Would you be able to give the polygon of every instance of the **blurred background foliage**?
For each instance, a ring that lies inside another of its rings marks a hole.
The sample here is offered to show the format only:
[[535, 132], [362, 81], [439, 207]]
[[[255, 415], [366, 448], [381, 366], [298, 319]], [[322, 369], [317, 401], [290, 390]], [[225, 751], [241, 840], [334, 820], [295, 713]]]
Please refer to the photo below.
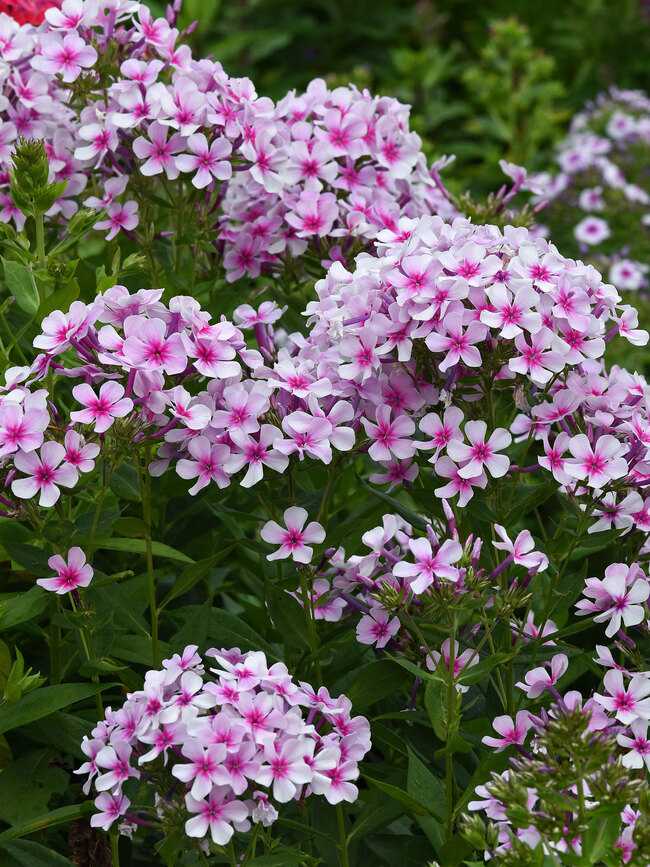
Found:
[[[497, 0], [243, 0], [184, 0], [180, 26], [199, 21], [189, 40], [196, 54], [220, 60], [230, 75], [251, 77], [259, 93], [278, 99], [289, 89], [303, 90], [314, 77], [324, 77], [331, 85], [352, 83], [376, 93], [396, 96], [413, 107], [411, 127], [420, 133], [429, 157], [455, 152], [458, 161], [449, 185], [457, 192], [469, 186], [478, 197], [503, 182], [497, 163], [502, 157], [536, 170], [548, 167], [554, 144], [563, 136], [570, 117], [601, 90], [614, 84], [622, 88], [650, 88], [647, 59], [650, 54], [650, 3], [639, 0], [551, 0], [541, 2]], [[166, 4], [151, 0], [151, 8], [162, 15]]]

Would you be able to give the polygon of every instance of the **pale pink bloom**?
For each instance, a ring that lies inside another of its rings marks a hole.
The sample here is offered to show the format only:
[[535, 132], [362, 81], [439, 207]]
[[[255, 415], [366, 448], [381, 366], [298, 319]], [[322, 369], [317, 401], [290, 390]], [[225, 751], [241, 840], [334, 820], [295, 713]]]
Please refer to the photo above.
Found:
[[480, 315], [481, 322], [494, 329], [498, 329], [502, 338], [509, 339], [522, 335], [524, 330], [534, 334], [540, 331], [542, 324], [540, 314], [531, 310], [538, 303], [538, 293], [529, 285], [520, 286], [514, 293], [502, 283], [496, 283], [485, 290], [494, 310], [484, 309]]
[[187, 762], [175, 764], [171, 770], [172, 775], [186, 784], [191, 784], [190, 793], [194, 799], [199, 800], [208, 795], [217, 779], [216, 771], [227, 755], [226, 745], [222, 744], [211, 744], [204, 748], [201, 742], [197, 739], [188, 739], [183, 743], [182, 753]]
[[57, 577], [42, 579], [38, 579], [36, 583], [47, 590], [55, 592], [60, 595], [78, 588], [88, 586], [94, 574], [91, 566], [87, 564], [85, 555], [81, 548], [76, 546], [69, 549], [67, 553], [67, 563], [59, 554], [49, 558], [48, 565], [57, 573]]
[[446, 485], [435, 490], [435, 495], [445, 499], [453, 497], [459, 493], [458, 506], [463, 508], [473, 496], [473, 487], [485, 488], [488, 481], [487, 475], [482, 471], [478, 476], [468, 479], [461, 477], [459, 468], [449, 457], [444, 456], [436, 461], [435, 468], [436, 475], [450, 480]]
[[125, 333], [128, 334], [123, 344], [123, 355], [130, 364], [147, 371], [162, 370], [171, 375], [181, 373], [187, 365], [187, 356], [185, 352], [181, 335], [177, 333], [166, 336], [167, 325], [160, 319], [147, 319], [137, 316], [130, 316], [125, 322]]
[[539, 465], [551, 472], [556, 481], [562, 485], [569, 485], [572, 481], [572, 477], [565, 471], [564, 466], [567, 459], [563, 457], [567, 450], [570, 439], [569, 434], [562, 432], [554, 439], [552, 446], [545, 435], [543, 439], [543, 444], [545, 455], [538, 457]]
[[57, 309], [44, 318], [41, 324], [42, 333], [34, 339], [33, 344], [36, 348], [42, 349], [50, 355], [55, 355], [61, 353], [70, 346], [70, 340], [81, 339], [87, 334], [89, 326], [96, 321], [101, 307], [97, 304], [87, 305], [80, 301], [73, 301], [67, 314]]
[[573, 234], [577, 241], [592, 246], [599, 244], [611, 236], [611, 231], [607, 222], [603, 219], [592, 216], [587, 216], [574, 227]]
[[288, 438], [279, 440], [276, 445], [277, 450], [286, 455], [297, 453], [301, 461], [307, 455], [329, 465], [333, 457], [329, 440], [332, 433], [332, 425], [326, 418], [313, 416], [301, 410], [298, 410], [286, 416], [282, 421], [282, 429]]
[[250, 304], [242, 304], [235, 309], [233, 314], [234, 320], [242, 329], [252, 328], [257, 324], [264, 324], [269, 325], [274, 323], [281, 318], [283, 311], [275, 301], [264, 301], [256, 311]]
[[247, 471], [240, 483], [243, 487], [249, 487], [260, 481], [263, 476], [263, 467], [267, 466], [279, 472], [283, 472], [289, 464], [289, 459], [277, 450], [276, 445], [282, 438], [282, 432], [272, 425], [263, 424], [256, 439], [238, 428], [229, 432], [229, 436], [233, 443], [239, 451], [232, 451], [224, 466], [225, 471], [230, 474], [236, 473], [245, 466], [249, 466]]
[[346, 336], [339, 342], [339, 353], [345, 358], [351, 359], [350, 363], [343, 363], [339, 368], [339, 373], [342, 378], [358, 381], [364, 383], [379, 366], [380, 362], [378, 351], [376, 347], [378, 338], [375, 332], [366, 328], [358, 335]]
[[194, 496], [212, 481], [216, 482], [219, 488], [227, 487], [231, 481], [224, 469], [224, 465], [230, 455], [230, 448], [224, 444], [212, 444], [205, 436], [196, 436], [189, 441], [188, 450], [191, 458], [183, 458], [176, 463], [176, 471], [181, 478], [188, 479], [197, 478], [196, 482], [189, 490], [190, 495]]
[[80, 138], [90, 143], [88, 145], [76, 148], [74, 154], [75, 159], [84, 161], [91, 160], [95, 161], [95, 165], [99, 165], [104, 156], [110, 151], [115, 151], [118, 145], [118, 136], [114, 125], [108, 116], [103, 125], [92, 123], [80, 127], [78, 134]]
[[48, 441], [43, 444], [40, 451], [40, 458], [35, 451], [30, 453], [18, 452], [14, 459], [14, 467], [27, 475], [26, 478], [15, 479], [12, 483], [12, 492], [21, 499], [30, 499], [40, 492], [39, 504], [44, 507], [50, 507], [58, 501], [60, 495], [59, 486], [72, 487], [77, 483], [78, 473], [74, 467], [67, 463], [62, 463], [65, 458], [65, 447], [59, 443], [54, 441]]
[[369, 477], [370, 482], [377, 485], [390, 484], [389, 491], [398, 485], [405, 482], [410, 483], [419, 475], [419, 468], [417, 463], [408, 460], [402, 461], [395, 459], [379, 463], [387, 471], [384, 473], [372, 473]]
[[482, 342], [488, 333], [487, 326], [475, 320], [470, 323], [464, 331], [463, 326], [463, 315], [462, 311], [447, 313], [442, 323], [447, 334], [432, 332], [426, 337], [425, 342], [428, 348], [435, 353], [446, 353], [444, 359], [438, 363], [439, 370], [443, 372], [462, 361], [467, 367], [479, 367], [481, 363], [481, 355], [475, 344]]
[[398, 617], [391, 617], [389, 612], [379, 607], [375, 607], [371, 608], [368, 614], [363, 616], [357, 625], [356, 630], [357, 639], [360, 643], [367, 644], [373, 644], [378, 648], [383, 648], [399, 630], [400, 624]]
[[224, 388], [222, 399], [223, 408], [215, 411], [212, 416], [211, 427], [217, 430], [227, 430], [240, 429], [247, 434], [251, 434], [259, 430], [260, 426], [258, 419], [269, 407], [269, 399], [264, 391], [252, 389], [248, 391], [240, 384]]
[[644, 719], [650, 719], [650, 688], [650, 680], [644, 675], [636, 675], [632, 677], [627, 687], [625, 687], [623, 673], [619, 670], [611, 669], [604, 675], [604, 684], [607, 695], [603, 696], [595, 694], [594, 699], [607, 710], [615, 713], [616, 719], [625, 725], [629, 725], [639, 718]]
[[633, 491], [622, 499], [618, 499], [616, 492], [606, 493], [599, 502], [598, 507], [593, 509], [593, 516], [599, 519], [590, 526], [588, 532], [592, 533], [605, 531], [611, 529], [629, 529], [635, 526], [643, 530], [643, 518], [641, 514], [644, 508], [644, 502], [639, 492]]
[[501, 259], [495, 255], [488, 255], [485, 246], [476, 244], [469, 240], [461, 248], [441, 253], [438, 257], [446, 269], [450, 272], [464, 278], [472, 286], [483, 285], [501, 269], [502, 265]]
[[69, 33], [62, 38], [58, 33], [46, 33], [40, 36], [41, 53], [33, 58], [31, 62], [32, 67], [49, 75], [61, 74], [64, 83], [70, 83], [76, 80], [83, 68], [93, 67], [97, 59], [97, 53], [93, 47], [88, 45], [77, 33]]
[[548, 558], [544, 554], [534, 551], [535, 543], [528, 529], [520, 532], [513, 543], [504, 527], [494, 523], [494, 529], [502, 540], [501, 542], [493, 542], [492, 545], [498, 549], [506, 551], [511, 555], [515, 564], [521, 565], [528, 569], [534, 569], [537, 571], [544, 571], [548, 565]]
[[307, 751], [307, 744], [299, 739], [282, 742], [271, 742], [264, 745], [264, 763], [255, 777], [255, 781], [266, 786], [272, 786], [273, 796], [279, 803], [286, 803], [294, 797], [301, 786], [310, 782], [312, 775], [310, 767], [304, 760], [304, 756]]
[[114, 821], [122, 816], [127, 812], [130, 805], [131, 801], [119, 792], [115, 793], [101, 792], [94, 802], [95, 806], [99, 812], [93, 814], [90, 818], [90, 824], [93, 828], [98, 827], [108, 832]]
[[459, 408], [452, 406], [445, 410], [442, 421], [437, 413], [429, 413], [422, 418], [419, 423], [420, 430], [431, 437], [431, 440], [423, 443], [418, 443], [418, 449], [435, 449], [434, 454], [429, 459], [429, 463], [436, 463], [441, 450], [445, 449], [452, 440], [458, 440], [462, 441], [463, 437], [460, 429], [460, 425], [464, 419], [464, 414]]
[[647, 735], [648, 725], [648, 719], [636, 719], [631, 723], [629, 732], [633, 737], [622, 734], [617, 735], [617, 741], [619, 745], [629, 750], [622, 759], [623, 766], [630, 768], [643, 768], [644, 764], [649, 772], [650, 770], [650, 742]]
[[626, 476], [628, 471], [628, 464], [623, 456], [625, 452], [624, 446], [613, 436], [608, 434], [599, 437], [593, 447], [590, 443], [588, 437], [584, 434], [578, 434], [570, 439], [568, 446], [574, 459], [567, 459], [564, 463], [564, 470], [575, 479], [586, 480], [587, 485], [594, 488], [603, 488], [611, 481]]
[[184, 138], [178, 133], [173, 133], [171, 137], [167, 139], [169, 128], [155, 120], [150, 125], [147, 131], [148, 139], [142, 135], [133, 141], [133, 152], [139, 159], [147, 161], [139, 168], [143, 175], [152, 176], [165, 172], [169, 180], [175, 180], [180, 173], [176, 163], [175, 155], [184, 150]]
[[183, 341], [185, 350], [190, 358], [195, 359], [192, 363], [197, 372], [209, 378], [222, 379], [239, 375], [241, 368], [239, 362], [234, 360], [237, 352], [229, 341], [196, 338], [191, 340], [185, 336]]
[[622, 259], [610, 265], [609, 276], [609, 281], [622, 291], [635, 291], [641, 288], [646, 274], [648, 270], [648, 266], [634, 260], [628, 259]]
[[594, 619], [598, 623], [607, 622], [606, 635], [610, 638], [618, 632], [622, 624], [626, 626], [637, 625], [644, 620], [646, 613], [643, 603], [650, 597], [650, 584], [636, 563], [630, 567], [622, 563], [614, 563], [607, 567], [604, 579], [590, 578], [586, 580], [586, 588], [582, 593], [594, 601], [581, 600], [576, 605], [578, 615], [585, 615], [598, 612]]
[[92, 18], [97, 12], [97, 7], [95, 2], [84, 3], [84, 0], [63, 0], [60, 7], [53, 6], [45, 10], [45, 18], [49, 23], [53, 29], [59, 29], [67, 31], [74, 30], [86, 19]]
[[284, 559], [290, 557], [296, 562], [304, 564], [309, 563], [313, 556], [313, 549], [304, 543], [309, 542], [322, 543], [325, 538], [325, 529], [317, 522], [311, 522], [304, 528], [308, 515], [307, 510], [300, 507], [291, 507], [284, 512], [284, 519], [285, 527], [281, 527], [276, 521], [268, 521], [261, 530], [261, 538], [267, 542], [281, 545], [278, 550], [267, 556], [268, 560]]
[[465, 434], [471, 445], [467, 445], [457, 440], [451, 441], [447, 447], [447, 452], [450, 458], [458, 463], [464, 462], [459, 471], [459, 475], [463, 478], [473, 479], [481, 475], [484, 470], [488, 471], [492, 477], [499, 478], [506, 474], [510, 466], [510, 462], [507, 456], [496, 453], [509, 446], [512, 440], [510, 433], [502, 428], [496, 428], [486, 442], [487, 424], [483, 421], [472, 420], [465, 424]]
[[121, 739], [115, 739], [112, 743], [102, 748], [98, 753], [95, 759], [95, 763], [98, 768], [102, 768], [106, 771], [100, 774], [95, 782], [95, 786], [98, 791], [118, 790], [124, 782], [131, 777], [140, 777], [139, 771], [131, 766], [130, 761], [132, 749], [128, 741]]
[[73, 421], [84, 424], [94, 424], [94, 430], [98, 433], [103, 433], [112, 426], [116, 418], [123, 418], [133, 410], [133, 401], [129, 398], [124, 398], [125, 390], [121, 384], [111, 381], [103, 383], [98, 396], [88, 384], [81, 384], [73, 387], [73, 397], [86, 408], [84, 410], [70, 412], [70, 417]]
[[100, 454], [100, 446], [95, 443], [90, 443], [86, 444], [83, 437], [78, 432], [71, 430], [67, 430], [64, 440], [65, 454], [64, 461], [77, 469], [80, 473], [89, 472], [94, 468], [95, 462], [95, 458]]
[[522, 710], [517, 713], [515, 722], [509, 715], [504, 715], [496, 717], [493, 721], [493, 728], [501, 735], [501, 739], [490, 736], [486, 736], [482, 738], [482, 743], [495, 748], [495, 752], [501, 752], [511, 745], [522, 745], [525, 741], [528, 730], [531, 728], [532, 724], [528, 711]]
[[203, 404], [196, 401], [190, 393], [182, 386], [177, 386], [166, 392], [166, 399], [169, 401], [172, 415], [177, 418], [188, 428], [193, 431], [203, 430], [209, 424], [212, 414], [210, 408]]
[[565, 360], [560, 352], [554, 350], [550, 350], [552, 333], [549, 329], [543, 328], [536, 334], [532, 335], [528, 339], [522, 334], [515, 336], [515, 347], [520, 354], [508, 360], [509, 369], [528, 377], [536, 384], [544, 386], [551, 379], [553, 374], [562, 370], [565, 365]]
[[427, 300], [436, 287], [436, 278], [442, 270], [440, 263], [428, 255], [409, 255], [404, 258], [395, 269], [388, 273], [386, 278], [389, 284], [400, 290], [397, 297], [398, 302], [401, 306], [410, 299], [419, 296], [424, 292]]
[[176, 166], [182, 172], [197, 172], [192, 179], [192, 183], [197, 189], [202, 189], [209, 185], [213, 179], [226, 180], [232, 176], [232, 167], [230, 161], [226, 158], [231, 154], [232, 146], [226, 138], [217, 138], [209, 146], [206, 137], [203, 133], [196, 133], [188, 137], [187, 146], [192, 153], [188, 154], [184, 153], [176, 157]]
[[376, 409], [376, 425], [365, 418], [361, 419], [367, 435], [373, 442], [368, 451], [370, 457], [376, 461], [389, 461], [393, 456], [398, 459], [404, 459], [412, 457], [416, 451], [416, 445], [412, 438], [415, 428], [415, 424], [411, 418], [404, 414], [399, 414], [391, 421], [392, 410], [390, 406], [383, 404]]
[[[558, 631], [556, 623], [551, 620], [546, 620], [541, 629], [536, 625], [533, 612], [529, 612], [525, 622], [521, 625], [511, 622], [511, 627], [516, 635], [521, 634], [521, 641], [524, 643], [551, 635]], [[544, 645], [556, 645], [553, 640], [540, 642]]]
[[304, 190], [294, 208], [285, 215], [285, 219], [296, 231], [296, 237], [301, 238], [316, 235], [321, 237], [329, 235], [339, 212], [336, 196], [331, 193], [319, 193], [314, 191]]
[[17, 451], [30, 452], [38, 448], [43, 444], [45, 431], [50, 420], [48, 411], [37, 406], [30, 407], [8, 401], [0, 405], [0, 457]]
[[228, 796], [233, 790], [228, 786], [214, 786], [211, 791], [208, 800], [196, 800], [189, 792], [185, 797], [186, 805], [189, 812], [198, 814], [190, 818], [185, 824], [185, 833], [190, 837], [205, 837], [209, 831], [214, 844], [224, 846], [229, 842], [234, 833], [234, 829], [231, 823], [239, 824], [245, 822], [248, 815], [248, 809], [244, 803], [236, 799], [228, 800]]
[[[536, 698], [540, 695], [549, 687], [554, 687], [558, 681], [566, 671], [568, 667], [568, 657], [564, 654], [556, 654], [553, 658], [550, 664], [550, 672], [544, 667], [538, 667], [526, 673], [524, 678], [524, 682], [517, 682], [516, 686], [523, 690], [527, 695], [530, 700]], [[548, 667], [548, 662], [544, 664]]]
[[359, 769], [356, 761], [342, 761], [334, 768], [330, 770], [325, 770], [320, 774], [315, 775], [312, 784], [313, 791], [318, 794], [321, 790], [329, 804], [337, 804], [343, 801], [352, 803], [358, 799], [358, 787], [349, 781], [356, 780], [359, 775]]
[[108, 206], [107, 215], [107, 219], [97, 222], [94, 227], [98, 230], [109, 230], [105, 240], [111, 240], [123, 229], [130, 231], [137, 227], [139, 220], [137, 213], [139, 207], [137, 202], [130, 200], [124, 203], [114, 202]]
[[410, 589], [417, 594], [424, 592], [437, 578], [444, 578], [453, 582], [458, 581], [459, 571], [454, 565], [462, 556], [463, 552], [462, 547], [458, 542], [448, 539], [444, 541], [434, 554], [429, 540], [425, 538], [409, 539], [409, 549], [415, 560], [414, 564], [402, 561], [393, 566], [393, 573], [397, 576], [409, 579]]

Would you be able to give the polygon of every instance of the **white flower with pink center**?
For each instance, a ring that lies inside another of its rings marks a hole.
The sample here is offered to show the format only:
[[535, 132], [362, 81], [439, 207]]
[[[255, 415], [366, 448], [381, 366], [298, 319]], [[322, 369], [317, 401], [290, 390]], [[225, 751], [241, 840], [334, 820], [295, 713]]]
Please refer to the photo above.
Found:
[[486, 471], [494, 478], [500, 478], [506, 474], [510, 466], [510, 462], [507, 456], [497, 453], [509, 446], [512, 441], [511, 435], [507, 430], [500, 428], [495, 429], [486, 442], [487, 425], [484, 421], [475, 420], [465, 423], [465, 435], [469, 441], [469, 446], [457, 440], [452, 440], [447, 447], [447, 452], [450, 458], [457, 463], [463, 463], [458, 472], [461, 478], [474, 479]]
[[27, 453], [21, 451], [17, 453], [14, 459], [15, 468], [26, 474], [25, 478], [14, 479], [12, 483], [12, 492], [21, 499], [30, 499], [39, 493], [39, 504], [44, 507], [51, 507], [57, 502], [60, 496], [59, 486], [71, 488], [75, 485], [78, 479], [78, 472], [76, 468], [64, 462], [66, 453], [63, 445], [54, 441], [49, 441], [44, 443], [40, 450], [40, 455], [35, 451]]
[[45, 589], [61, 595], [81, 587], [87, 587], [90, 583], [94, 574], [91, 566], [86, 563], [86, 557], [81, 548], [74, 546], [67, 551], [67, 562], [59, 554], [49, 558], [48, 564], [56, 573], [56, 577], [42, 579], [38, 579], [36, 583]]
[[374, 606], [368, 614], [363, 616], [357, 625], [356, 631], [357, 639], [362, 644], [373, 644], [378, 648], [383, 648], [399, 630], [400, 624], [398, 617], [391, 617], [389, 612], [379, 607]]
[[325, 529], [317, 522], [311, 522], [305, 527], [308, 516], [308, 511], [300, 507], [291, 507], [284, 512], [284, 519], [285, 527], [280, 526], [276, 521], [268, 521], [261, 530], [261, 538], [267, 542], [281, 545], [278, 550], [267, 556], [268, 560], [284, 559], [290, 557], [297, 563], [305, 564], [311, 562], [314, 550], [305, 543], [322, 543], [325, 538]]
[[493, 721], [493, 728], [502, 737], [498, 738], [490, 736], [486, 736], [482, 738], [482, 742], [487, 745], [495, 748], [495, 752], [500, 752], [512, 745], [522, 745], [525, 741], [528, 730], [531, 728], [532, 724], [528, 711], [524, 710], [518, 712], [514, 721], [511, 716], [505, 715], [496, 717]]
[[615, 713], [616, 719], [625, 725], [629, 725], [639, 718], [646, 720], [650, 719], [650, 681], [646, 675], [636, 675], [631, 678], [627, 687], [624, 682], [624, 675], [620, 670], [610, 669], [604, 676], [604, 683], [606, 695], [595, 694], [593, 699], [610, 712]]
[[86, 408], [82, 410], [70, 412], [70, 416], [73, 421], [84, 424], [94, 424], [94, 430], [98, 433], [103, 433], [112, 426], [116, 418], [124, 418], [133, 408], [133, 401], [129, 398], [124, 397], [125, 389], [121, 384], [110, 381], [104, 383], [101, 387], [98, 396], [88, 384], [81, 384], [73, 388], [73, 397]]

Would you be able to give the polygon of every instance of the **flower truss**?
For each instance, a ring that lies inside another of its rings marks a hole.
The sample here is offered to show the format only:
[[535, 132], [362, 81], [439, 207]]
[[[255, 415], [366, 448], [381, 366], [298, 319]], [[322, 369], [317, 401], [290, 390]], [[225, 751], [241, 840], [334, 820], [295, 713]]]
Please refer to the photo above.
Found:
[[[91, 825], [107, 830], [119, 819], [122, 827], [155, 822], [165, 828], [181, 824], [189, 838], [211, 839], [214, 844], [227, 845], [235, 830], [245, 832], [255, 823], [268, 827], [278, 818], [277, 806], [315, 794], [334, 804], [357, 799], [358, 763], [371, 748], [367, 719], [351, 716], [351, 704], [344, 695], [333, 699], [324, 687], [316, 691], [305, 682], [296, 683], [280, 661], [269, 666], [262, 652], [241, 653], [238, 648], [206, 651], [217, 664], [207, 676], [196, 644], [163, 661], [163, 668], [146, 673], [143, 689], [130, 693], [120, 710], [109, 710], [82, 745], [88, 760], [76, 772], [87, 776], [83, 791], [97, 790]], [[131, 800], [143, 780], [150, 791], [148, 811], [130, 812]]]

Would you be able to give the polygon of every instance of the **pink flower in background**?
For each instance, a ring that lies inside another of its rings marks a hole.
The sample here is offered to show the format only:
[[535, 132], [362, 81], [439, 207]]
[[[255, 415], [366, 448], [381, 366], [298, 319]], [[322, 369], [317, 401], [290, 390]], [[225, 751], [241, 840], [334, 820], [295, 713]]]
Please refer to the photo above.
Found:
[[40, 456], [34, 451], [29, 453], [18, 452], [14, 459], [14, 465], [17, 469], [26, 474], [26, 478], [13, 479], [12, 490], [15, 495], [22, 499], [30, 499], [40, 493], [39, 504], [44, 507], [49, 507], [55, 504], [60, 496], [59, 486], [68, 487], [73, 487], [78, 479], [78, 470], [65, 461], [65, 447], [59, 443], [52, 440], [44, 443], [40, 450]]
[[125, 417], [133, 408], [133, 400], [124, 397], [125, 391], [124, 387], [118, 383], [110, 381], [104, 383], [101, 387], [98, 396], [88, 384], [81, 384], [73, 388], [73, 397], [86, 408], [79, 411], [74, 411], [69, 415], [73, 421], [84, 424], [94, 424], [94, 430], [98, 433], [103, 433], [112, 426], [116, 418]]
[[626, 688], [624, 681], [624, 674], [619, 670], [611, 669], [604, 675], [605, 696], [595, 694], [593, 699], [608, 711], [615, 713], [616, 719], [625, 725], [629, 725], [639, 718], [646, 720], [650, 718], [650, 679], [644, 675], [636, 675], [631, 678]]
[[509, 537], [504, 527], [494, 523], [494, 529], [502, 540], [501, 542], [492, 542], [495, 548], [506, 551], [511, 555], [515, 564], [521, 565], [528, 569], [534, 569], [538, 571], [544, 571], [548, 565], [548, 558], [544, 554], [534, 551], [535, 543], [528, 529], [520, 532], [513, 543]]
[[608, 223], [604, 220], [598, 217], [588, 216], [578, 223], [574, 228], [574, 237], [580, 242], [592, 246], [600, 244], [603, 241], [610, 237], [611, 233]]
[[111, 240], [123, 229], [130, 231], [137, 227], [139, 223], [139, 219], [137, 212], [139, 207], [137, 202], [131, 200], [124, 203], [113, 202], [108, 208], [107, 213], [107, 219], [98, 222], [94, 225], [97, 230], [109, 230], [105, 240]]
[[304, 543], [310, 542], [321, 543], [325, 540], [325, 530], [318, 522], [311, 522], [304, 528], [308, 515], [307, 510], [300, 507], [291, 507], [284, 512], [284, 519], [285, 527], [280, 526], [276, 521], [268, 521], [261, 530], [261, 538], [267, 542], [281, 545], [278, 550], [267, 556], [268, 560], [284, 559], [290, 557], [296, 562], [304, 564], [309, 563], [313, 556], [313, 549]]
[[586, 580], [586, 589], [582, 592], [588, 599], [580, 600], [576, 605], [578, 615], [596, 614], [595, 622], [608, 623], [605, 634], [610, 638], [618, 632], [622, 625], [629, 626], [640, 624], [646, 616], [646, 610], [643, 604], [650, 596], [650, 583], [636, 563], [630, 567], [622, 563], [614, 563], [607, 567], [604, 579], [590, 578]]
[[379, 607], [373, 607], [368, 614], [363, 616], [357, 625], [356, 631], [357, 639], [360, 643], [367, 644], [373, 644], [379, 649], [384, 647], [399, 630], [400, 626], [399, 618], [391, 616], [389, 612]]
[[94, 468], [95, 462], [95, 458], [100, 454], [100, 446], [95, 443], [90, 443], [86, 444], [83, 437], [75, 431], [67, 430], [64, 440], [65, 454], [64, 461], [74, 467], [80, 472], [89, 472]]
[[[568, 667], [568, 657], [564, 654], [556, 654], [553, 658], [550, 664], [550, 672], [544, 667], [538, 667], [527, 672], [524, 678], [524, 682], [517, 682], [516, 686], [523, 690], [527, 695], [530, 700], [536, 698], [549, 688], [554, 686], [566, 671]], [[548, 666], [548, 662], [543, 665]]]
[[67, 562], [59, 554], [49, 558], [48, 565], [57, 573], [56, 577], [44, 579], [38, 579], [36, 583], [45, 589], [61, 595], [81, 587], [87, 587], [90, 583], [93, 576], [93, 569], [86, 561], [85, 553], [78, 546], [69, 549], [67, 553]]
[[622, 762], [625, 767], [632, 768], [643, 768], [644, 764], [650, 772], [650, 740], [648, 740], [648, 719], [636, 719], [630, 725], [629, 736], [622, 734], [617, 734], [617, 743], [630, 751], [623, 757]]

